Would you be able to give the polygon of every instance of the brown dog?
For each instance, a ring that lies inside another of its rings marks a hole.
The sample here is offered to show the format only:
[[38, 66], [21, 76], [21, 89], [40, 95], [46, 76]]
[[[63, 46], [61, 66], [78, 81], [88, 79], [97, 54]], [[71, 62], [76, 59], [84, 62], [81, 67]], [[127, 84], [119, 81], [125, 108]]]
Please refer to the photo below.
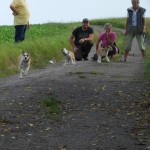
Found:
[[74, 53], [70, 51], [65, 48], [63, 48], [62, 50], [62, 54], [63, 53], [65, 57], [65, 61], [64, 65], [66, 65], [68, 61], [72, 60], [71, 61], [74, 66], [75, 64], [76, 66], [76, 62]]

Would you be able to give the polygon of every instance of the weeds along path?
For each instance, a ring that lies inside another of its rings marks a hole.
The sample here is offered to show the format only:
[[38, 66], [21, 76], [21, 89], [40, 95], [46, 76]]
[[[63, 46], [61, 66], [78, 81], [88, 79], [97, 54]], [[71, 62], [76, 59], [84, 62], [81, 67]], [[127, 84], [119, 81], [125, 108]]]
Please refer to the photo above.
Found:
[[[77, 62], [77, 66], [69, 65], [64, 66], [62, 61], [53, 65], [49, 64], [46, 68], [30, 71], [29, 76], [24, 79], [18, 79], [19, 74], [8, 77], [0, 80], [0, 149], [5, 150], [58, 150], [56, 149], [77, 150], [145, 150], [149, 145], [150, 133], [149, 135], [148, 112], [147, 105], [144, 105], [147, 97], [147, 90], [148, 84], [145, 79], [144, 74], [144, 65], [141, 60], [141, 55], [139, 52], [136, 41], [133, 42], [132, 55], [129, 56], [127, 63], [121, 63], [115, 62], [98, 64], [90, 60], [91, 56], [95, 53], [95, 47], [93, 47], [89, 57], [89, 61], [85, 61]], [[41, 103], [42, 100], [51, 96], [55, 96], [60, 102], [62, 113], [57, 116], [50, 116], [46, 109]], [[103, 31], [94, 25], [94, 29], [98, 32]]]

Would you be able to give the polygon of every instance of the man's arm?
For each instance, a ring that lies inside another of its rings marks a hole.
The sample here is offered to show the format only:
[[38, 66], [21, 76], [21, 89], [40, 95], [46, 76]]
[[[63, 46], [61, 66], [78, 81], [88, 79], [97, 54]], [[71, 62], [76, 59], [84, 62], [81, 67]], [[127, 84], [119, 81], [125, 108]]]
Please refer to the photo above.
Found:
[[92, 41], [93, 40], [94, 34], [89, 34], [89, 37], [84, 39], [86, 41]]
[[13, 12], [13, 15], [18, 15], [19, 13], [15, 7], [11, 5], [10, 4], [10, 8]]
[[76, 52], [78, 50], [74, 43], [73, 39], [75, 38], [73, 34], [72, 34], [69, 39], [69, 41], [72, 47], [74, 52]]
[[143, 19], [143, 33], [147, 32], [146, 31], [146, 18], [145, 17], [141, 18]]
[[128, 30], [127, 32], [129, 18], [127, 17], [126, 22], [125, 31], [125, 35], [126, 37]]

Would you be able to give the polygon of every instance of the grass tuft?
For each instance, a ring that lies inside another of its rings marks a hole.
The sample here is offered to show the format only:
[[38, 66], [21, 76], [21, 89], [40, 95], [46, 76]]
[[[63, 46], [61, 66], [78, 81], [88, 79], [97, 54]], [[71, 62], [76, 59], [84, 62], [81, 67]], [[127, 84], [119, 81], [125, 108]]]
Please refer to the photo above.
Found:
[[46, 106], [47, 110], [50, 115], [58, 115], [62, 112], [61, 107], [61, 103], [56, 97], [52, 96], [50, 97], [48, 97], [48, 98], [41, 101], [41, 103], [45, 108]]

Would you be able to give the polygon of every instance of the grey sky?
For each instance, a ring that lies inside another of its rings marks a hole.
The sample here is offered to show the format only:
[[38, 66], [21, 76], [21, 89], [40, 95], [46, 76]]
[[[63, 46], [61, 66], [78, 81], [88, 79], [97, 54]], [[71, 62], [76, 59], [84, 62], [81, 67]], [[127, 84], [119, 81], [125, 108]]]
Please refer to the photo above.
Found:
[[[31, 15], [30, 22], [32, 24], [42, 23], [53, 22], [65, 22], [80, 21], [84, 18], [95, 19], [105, 18], [118, 17], [126, 17], [127, 12], [126, 9], [131, 6], [131, 0], [91, 0], [93, 1], [87, 0], [27, 0], [29, 7]], [[12, 0], [1, 0], [0, 19], [0, 25], [13, 25], [13, 18], [12, 13], [9, 7]], [[150, 4], [150, 0], [140, 0], [140, 5], [148, 10], [146, 12], [146, 17], [150, 17], [150, 12], [149, 8]]]

